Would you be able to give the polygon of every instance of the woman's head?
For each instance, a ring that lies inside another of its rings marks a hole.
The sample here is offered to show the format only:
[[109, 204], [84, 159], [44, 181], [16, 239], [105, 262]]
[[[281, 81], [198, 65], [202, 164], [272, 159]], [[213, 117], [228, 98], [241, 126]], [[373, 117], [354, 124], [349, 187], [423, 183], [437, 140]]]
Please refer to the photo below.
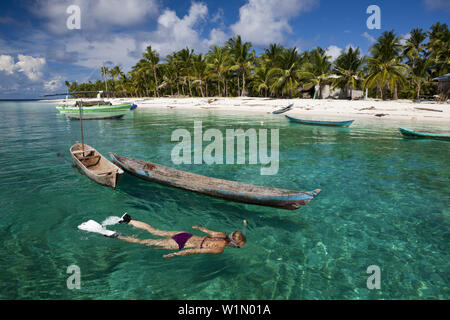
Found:
[[239, 248], [245, 245], [246, 243], [246, 238], [244, 234], [240, 231], [234, 231], [234, 232], [228, 235], [228, 238], [230, 245]]

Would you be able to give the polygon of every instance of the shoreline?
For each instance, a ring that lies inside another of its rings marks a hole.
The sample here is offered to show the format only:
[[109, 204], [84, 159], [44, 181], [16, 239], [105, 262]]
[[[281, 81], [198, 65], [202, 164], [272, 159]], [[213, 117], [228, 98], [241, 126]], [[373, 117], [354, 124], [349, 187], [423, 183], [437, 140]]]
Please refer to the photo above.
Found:
[[[431, 123], [450, 124], [450, 107], [448, 103], [426, 102], [415, 103], [410, 100], [393, 100], [384, 101], [375, 99], [359, 100], [309, 99], [280, 99], [249, 97], [235, 97], [229, 98], [221, 97], [195, 98], [189, 97], [173, 98], [164, 97], [160, 98], [102, 98], [114, 104], [125, 102], [132, 102], [138, 105], [138, 109], [198, 110], [203, 111], [224, 111], [230, 113], [242, 112], [259, 113], [269, 113], [293, 103], [293, 109], [280, 115], [282, 116], [286, 114], [295, 117], [303, 117], [307, 119], [323, 120], [344, 119], [348, 120], [361, 119], [377, 119], [383, 121], [409, 121], [413, 123]], [[61, 104], [66, 102], [65, 98], [57, 100], [41, 100], [48, 103]], [[81, 99], [86, 101], [99, 100], [95, 98]], [[77, 99], [69, 99], [70, 103], [74, 103]]]

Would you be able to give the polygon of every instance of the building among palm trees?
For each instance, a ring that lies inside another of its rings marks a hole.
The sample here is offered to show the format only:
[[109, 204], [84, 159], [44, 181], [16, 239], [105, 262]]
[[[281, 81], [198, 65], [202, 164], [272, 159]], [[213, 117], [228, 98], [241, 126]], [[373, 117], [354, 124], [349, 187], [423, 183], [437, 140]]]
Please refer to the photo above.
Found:
[[445, 95], [446, 100], [449, 99], [450, 99], [450, 73], [449, 73], [442, 76], [432, 79], [434, 81], [438, 81], [438, 89], [440, 94]]

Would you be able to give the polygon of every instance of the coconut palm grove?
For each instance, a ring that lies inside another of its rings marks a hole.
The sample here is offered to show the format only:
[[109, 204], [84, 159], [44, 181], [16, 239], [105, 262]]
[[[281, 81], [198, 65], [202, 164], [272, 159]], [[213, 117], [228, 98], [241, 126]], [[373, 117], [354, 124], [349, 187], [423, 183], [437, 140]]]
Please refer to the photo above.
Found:
[[[370, 49], [367, 56], [363, 56], [359, 48], [349, 47], [333, 62], [322, 47], [318, 47], [308, 51], [300, 51], [296, 47], [290, 48], [274, 43], [258, 55], [250, 43], [238, 36], [229, 39], [223, 46], [213, 45], [206, 54], [198, 53], [187, 47], [168, 55], [162, 60], [158, 52], [148, 45], [142, 57], [127, 74], [120, 66], [101, 67], [102, 81], [83, 83], [65, 81], [69, 92], [94, 91], [105, 91], [109, 97], [147, 97], [176, 96], [209, 97], [213, 96], [228, 97], [238, 96], [306, 98], [322, 98], [322, 89], [325, 85], [346, 90], [351, 93], [355, 89], [366, 90], [369, 97], [383, 99], [416, 99], [431, 97], [439, 93], [432, 79], [448, 73], [450, 62], [450, 33], [447, 24], [437, 22], [427, 30], [416, 28], [411, 30], [408, 39], [402, 38], [393, 30], [384, 32]], [[80, 93], [74, 97], [93, 96], [88, 93]]]

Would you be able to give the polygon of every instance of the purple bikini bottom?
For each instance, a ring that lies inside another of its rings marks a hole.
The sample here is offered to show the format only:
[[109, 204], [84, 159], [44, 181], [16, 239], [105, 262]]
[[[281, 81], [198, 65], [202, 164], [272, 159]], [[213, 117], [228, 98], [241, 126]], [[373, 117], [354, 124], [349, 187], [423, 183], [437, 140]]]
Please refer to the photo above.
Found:
[[183, 233], [179, 233], [172, 237], [172, 239], [176, 241], [179, 247], [179, 250], [183, 249], [185, 245], [185, 244], [193, 235], [189, 233], [185, 232], [181, 232]]

